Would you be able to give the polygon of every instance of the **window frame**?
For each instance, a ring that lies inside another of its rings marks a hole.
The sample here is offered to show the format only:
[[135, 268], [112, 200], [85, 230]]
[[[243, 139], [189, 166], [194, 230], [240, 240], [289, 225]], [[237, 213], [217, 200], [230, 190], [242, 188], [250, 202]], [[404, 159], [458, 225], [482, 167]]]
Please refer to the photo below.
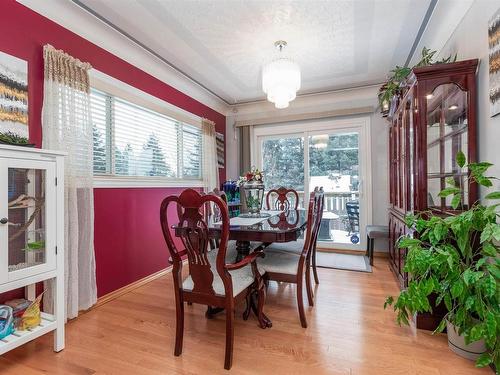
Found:
[[183, 177], [184, 166], [183, 161], [183, 126], [194, 127], [202, 130], [201, 118], [162, 100], [104, 74], [95, 71], [90, 75], [91, 81], [91, 89], [107, 96], [106, 101], [112, 108], [112, 103], [116, 98], [169, 118], [178, 124], [177, 155], [178, 155], [177, 172], [181, 177], [147, 176], [127, 176], [115, 174], [115, 152], [114, 131], [112, 112], [106, 113], [106, 135], [107, 139], [106, 152], [111, 154], [106, 156], [108, 165], [106, 166], [109, 172], [100, 174], [93, 174], [94, 188], [137, 188], [160, 187], [203, 187], [203, 136], [201, 132], [200, 169], [200, 177], [189, 176]]

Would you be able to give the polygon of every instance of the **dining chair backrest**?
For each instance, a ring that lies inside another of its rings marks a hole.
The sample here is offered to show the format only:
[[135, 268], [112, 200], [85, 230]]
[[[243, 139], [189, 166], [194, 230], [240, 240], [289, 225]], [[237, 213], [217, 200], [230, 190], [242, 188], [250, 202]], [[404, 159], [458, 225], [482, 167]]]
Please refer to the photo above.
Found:
[[284, 187], [280, 187], [277, 189], [272, 189], [268, 191], [266, 198], [266, 204], [268, 210], [279, 210], [281, 211], [297, 209], [299, 204], [299, 196], [297, 191]]
[[324, 194], [323, 187], [318, 188], [318, 187], [315, 188], [315, 192], [319, 193], [317, 196], [318, 201], [317, 203], [316, 210], [317, 217], [318, 215], [316, 222], [317, 227], [314, 233], [315, 233], [314, 237], [312, 240], [311, 248], [315, 248], [316, 247], [322, 219], [324, 210], [324, 205], [325, 199]]
[[[229, 234], [229, 217], [227, 205], [222, 198], [212, 194], [204, 194], [192, 189], [186, 189], [178, 196], [173, 195], [164, 199], [161, 205], [160, 217], [163, 234], [172, 259], [174, 276], [174, 288], [181, 288], [180, 284], [182, 264], [182, 257], [187, 256], [189, 271], [193, 281], [193, 293], [216, 295], [213, 287], [214, 273], [218, 273], [222, 280], [225, 288], [226, 296], [232, 296], [232, 285], [231, 278], [226, 268], [225, 259]], [[222, 224], [216, 261], [216, 270], [212, 269], [208, 259], [209, 243], [209, 228], [205, 213], [207, 204], [213, 204], [220, 211]], [[176, 204], [179, 222], [176, 226], [184, 248], [179, 250], [173, 239], [169, 223], [168, 212], [170, 204]]]
[[306, 236], [302, 253], [302, 257], [307, 258], [311, 252], [314, 246], [317, 239], [320, 226], [324, 201], [324, 193], [322, 189], [316, 188], [310, 195], [308, 210], [307, 223]]

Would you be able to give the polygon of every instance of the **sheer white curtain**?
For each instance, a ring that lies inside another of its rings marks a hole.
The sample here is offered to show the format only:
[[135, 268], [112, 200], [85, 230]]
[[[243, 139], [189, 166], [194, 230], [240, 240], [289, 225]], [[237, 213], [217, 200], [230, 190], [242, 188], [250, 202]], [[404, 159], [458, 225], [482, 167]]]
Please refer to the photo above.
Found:
[[207, 119], [202, 119], [202, 136], [203, 158], [203, 167], [202, 171], [203, 175], [203, 184], [205, 192], [210, 192], [215, 188], [219, 188], [219, 173], [217, 161], [217, 149], [216, 138], [215, 123]]
[[[93, 166], [93, 135], [90, 108], [90, 91], [88, 70], [92, 67], [47, 44], [44, 48], [44, 97], [42, 115], [43, 147], [49, 149], [67, 151], [65, 162], [65, 279], [66, 315], [69, 319], [77, 316], [79, 311], [90, 308], [97, 300], [94, 242]], [[48, 294], [45, 298], [45, 307], [50, 309], [52, 305], [52, 296], [48, 287]]]

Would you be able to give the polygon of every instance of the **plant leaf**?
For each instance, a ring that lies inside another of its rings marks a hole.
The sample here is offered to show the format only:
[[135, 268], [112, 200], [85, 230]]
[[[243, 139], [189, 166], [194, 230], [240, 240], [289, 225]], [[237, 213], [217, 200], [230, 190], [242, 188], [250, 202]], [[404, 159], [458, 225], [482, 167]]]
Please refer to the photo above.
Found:
[[446, 319], [442, 319], [438, 326], [434, 331], [433, 333], [439, 333], [443, 332], [444, 328], [445, 330], [446, 324]]
[[444, 302], [447, 309], [450, 310], [452, 309], [452, 305], [451, 298], [449, 294], [446, 294], [444, 298]]
[[498, 192], [493, 192], [486, 195], [485, 198], [486, 199], [500, 199], [500, 191], [496, 191]]
[[476, 270], [482, 269], [480, 268], [486, 263], [486, 259], [487, 258], [483, 257], [481, 258], [477, 261], [475, 268], [476, 268]]
[[477, 324], [477, 325], [471, 328], [468, 338], [470, 341], [470, 343], [472, 343], [477, 341], [481, 339], [483, 334], [483, 325], [481, 324]]
[[479, 177], [476, 177], [477, 182], [481, 185], [486, 187], [490, 187], [493, 186], [493, 185], [490, 179], [486, 177], [482, 176], [477, 176]]
[[482, 253], [487, 256], [494, 257], [495, 257], [498, 255], [498, 251], [496, 247], [492, 244], [489, 242], [484, 242], [482, 248]]
[[492, 275], [497, 279], [500, 280], [500, 270], [496, 265], [492, 264], [489, 264], [485, 267], [487, 267], [487, 269], [490, 273]]
[[421, 244], [421, 241], [418, 239], [406, 237], [401, 237], [401, 238], [398, 243], [398, 247], [401, 248], [406, 248]]
[[451, 289], [451, 293], [453, 298], [457, 298], [458, 297], [462, 294], [463, 290], [463, 284], [462, 280], [458, 279], [453, 285]]
[[453, 194], [460, 193], [460, 189], [456, 187], [449, 187], [439, 191], [441, 192], [437, 195], [440, 197], [446, 197], [449, 195]]
[[453, 209], [457, 209], [461, 202], [461, 194], [459, 193], [457, 194], [455, 194], [451, 202], [451, 205]]
[[465, 164], [466, 160], [465, 154], [460, 150], [461, 151], [458, 151], [456, 155], [456, 159], [457, 165], [461, 168], [463, 168]]
[[481, 354], [476, 361], [476, 366], [479, 367], [485, 367], [489, 365], [492, 361], [491, 355], [487, 352], [482, 354]]
[[474, 305], [475, 301], [475, 298], [471, 296], [470, 296], [466, 299], [465, 304], [466, 310], [470, 310]]
[[483, 285], [486, 295], [490, 297], [494, 296], [496, 292], [496, 282], [493, 276], [492, 275], [488, 275], [488, 276], [484, 278]]

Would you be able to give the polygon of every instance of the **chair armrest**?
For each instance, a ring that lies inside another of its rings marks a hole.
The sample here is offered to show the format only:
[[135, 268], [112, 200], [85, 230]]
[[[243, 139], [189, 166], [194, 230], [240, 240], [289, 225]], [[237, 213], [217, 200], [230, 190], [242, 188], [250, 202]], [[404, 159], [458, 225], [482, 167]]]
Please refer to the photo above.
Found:
[[226, 264], [226, 269], [229, 271], [238, 269], [243, 267], [255, 261], [257, 257], [263, 257], [265, 256], [264, 252], [260, 250], [261, 251], [255, 251], [250, 254], [246, 256], [240, 261], [236, 263], [232, 264]]

